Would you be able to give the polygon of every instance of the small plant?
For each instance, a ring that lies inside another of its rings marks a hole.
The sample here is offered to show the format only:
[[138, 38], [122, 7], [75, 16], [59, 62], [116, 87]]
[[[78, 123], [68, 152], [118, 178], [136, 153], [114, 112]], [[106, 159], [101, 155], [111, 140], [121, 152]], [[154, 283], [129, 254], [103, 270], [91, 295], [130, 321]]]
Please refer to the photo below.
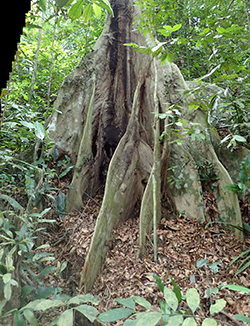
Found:
[[94, 306], [99, 305], [99, 300], [89, 293], [85, 295], [78, 295], [71, 298], [65, 295], [64, 296], [60, 295], [56, 296], [52, 299], [43, 299], [32, 301], [20, 309], [15, 312], [15, 316], [16, 320], [25, 324], [25, 320], [31, 325], [39, 325], [37, 318], [37, 315], [41, 312], [58, 309], [56, 308], [64, 309], [63, 313], [52, 322], [51, 325], [61, 325], [74, 326], [74, 311], [77, 311], [85, 316], [90, 322], [94, 322], [99, 312]]
[[[44, 229], [41, 224], [54, 222], [54, 220], [45, 219], [45, 215], [49, 212], [50, 208], [45, 209], [43, 212], [39, 213], [28, 214], [20, 204], [12, 198], [7, 195], [0, 195], [0, 200], [5, 200], [14, 210], [0, 211], [0, 284], [1, 295], [0, 316], [2, 316], [2, 309], [9, 306], [23, 305], [27, 303], [27, 299], [38, 299], [45, 298], [57, 292], [60, 290], [51, 286], [45, 287], [41, 279], [46, 275], [56, 270], [56, 266], [48, 266], [44, 267], [44, 262], [54, 260], [53, 254], [45, 251], [49, 245], [45, 244], [37, 248], [35, 242], [37, 237], [37, 233]], [[16, 304], [13, 303], [17, 300]]]
[[[164, 298], [160, 303], [160, 312], [153, 311], [150, 302], [141, 297], [135, 296], [125, 299], [120, 298], [115, 300], [126, 308], [118, 308], [112, 309], [105, 313], [99, 314], [98, 319], [103, 322], [112, 322], [129, 317], [131, 317], [124, 322], [123, 326], [134, 326], [136, 325], [151, 326], [157, 325], [160, 321], [161, 326], [167, 325], [182, 326], [193, 326], [198, 325], [196, 319], [202, 319], [202, 326], [216, 326], [217, 322], [214, 315], [222, 311], [226, 305], [226, 301], [223, 299], [214, 300], [210, 305], [208, 313], [211, 317], [203, 317], [205, 313], [199, 314], [199, 310], [201, 310], [200, 303], [201, 300], [199, 292], [194, 288], [188, 289], [185, 295], [182, 295], [180, 288], [172, 278], [173, 289], [166, 287], [158, 275], [152, 274], [156, 282], [159, 289], [163, 294]], [[250, 292], [247, 288], [237, 286], [229, 285], [220, 288], [228, 288], [237, 291]], [[215, 273], [221, 263], [209, 264], [209, 268]], [[248, 317], [241, 315], [235, 315], [234, 318], [243, 321], [250, 321]], [[198, 262], [200, 267], [207, 265], [208, 261], [203, 260]], [[136, 308], [136, 304], [145, 309], [145, 311], [137, 310]]]
[[[209, 268], [214, 274], [218, 273], [219, 269], [219, 266], [222, 266], [223, 264], [224, 263], [220, 262], [209, 263], [209, 261], [205, 256], [205, 259], [198, 260], [195, 267], [200, 268], [204, 267], [205, 268], [206, 274], [207, 284], [210, 284], [209, 271], [208, 273]], [[205, 293], [206, 297], [210, 300], [210, 304], [212, 304], [213, 297], [214, 298], [216, 298], [216, 296], [219, 290], [217, 287], [211, 287], [209, 286]]]

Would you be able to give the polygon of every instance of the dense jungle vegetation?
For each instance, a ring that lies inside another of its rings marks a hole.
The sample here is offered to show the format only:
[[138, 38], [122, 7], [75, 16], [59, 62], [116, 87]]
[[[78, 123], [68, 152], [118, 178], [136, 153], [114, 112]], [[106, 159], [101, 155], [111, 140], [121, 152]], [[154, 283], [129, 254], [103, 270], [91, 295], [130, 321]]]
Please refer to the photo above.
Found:
[[[67, 231], [58, 240], [56, 236], [69, 225], [73, 229], [70, 213], [66, 212], [66, 197], [74, 171], [74, 163], [68, 155], [60, 156], [47, 132], [50, 115], [57, 110], [54, 105], [60, 88], [66, 77], [92, 53], [93, 47], [103, 30], [107, 15], [113, 15], [112, 1], [103, 0], [34, 0], [26, 22], [8, 83], [1, 93], [2, 113], [0, 124], [0, 308], [0, 325], [144, 325], [203, 326], [226, 325], [250, 325], [249, 311], [250, 229], [250, 7], [248, 0], [139, 0], [134, 3], [141, 11], [134, 25], [143, 35], [157, 40], [152, 47], [134, 43], [125, 45], [142, 54], [147, 53], [163, 63], [172, 62], [178, 66], [196, 99], [189, 103], [189, 110], [203, 109], [209, 128], [218, 132], [221, 148], [231, 154], [244, 147], [244, 153], [232, 178], [234, 183], [226, 188], [237, 194], [242, 214], [242, 227], [238, 227], [241, 242], [234, 237], [235, 226], [224, 223], [218, 217], [213, 199], [213, 191], [216, 187], [216, 176], [210, 163], [197, 165], [200, 178], [209, 189], [206, 194], [207, 211], [211, 212], [211, 222], [207, 223], [198, 220], [190, 222], [195, 230], [199, 229], [200, 235], [208, 227], [216, 227], [216, 237], [231, 237], [229, 243], [220, 242], [217, 246], [223, 246], [223, 262], [214, 254], [214, 259], [206, 256], [192, 263], [197, 270], [203, 270], [202, 286], [190, 273], [190, 285], [187, 289], [178, 284], [174, 274], [159, 276], [155, 266], [157, 259], [156, 237], [165, 242], [165, 221], [160, 223], [151, 240], [154, 262], [146, 261], [151, 270], [147, 277], [149, 286], [156, 285], [158, 294], [151, 300], [148, 295], [153, 293], [146, 290], [147, 296], [130, 289], [127, 296], [118, 289], [121, 285], [112, 284], [113, 292], [118, 294], [112, 305], [100, 304], [101, 293], [83, 294], [82, 288], [70, 291], [68, 285], [73, 269], [68, 269], [71, 261], [52, 248], [50, 239], [56, 237], [55, 246], [66, 239], [65, 247], [70, 245], [74, 232], [67, 239]], [[170, 117], [169, 125], [174, 125], [177, 145], [182, 146], [179, 128], [186, 124], [180, 117], [179, 104], [174, 102], [167, 113], [158, 113], [158, 120], [163, 122]], [[88, 213], [77, 211], [76, 216], [87, 214], [91, 221], [84, 224], [88, 246], [100, 207], [100, 196], [85, 204]], [[178, 231], [185, 226], [185, 210], [171, 219], [167, 229], [176, 234], [174, 241], [181, 244], [186, 235]], [[224, 268], [232, 276], [217, 284], [213, 277]], [[195, 125], [188, 132], [192, 139], [205, 140]], [[227, 250], [231, 250], [233, 241], [239, 241], [239, 251], [227, 257]], [[239, 311], [234, 309], [238, 297], [245, 303]], [[169, 183], [178, 186], [179, 180], [169, 177]], [[119, 233], [122, 242], [126, 242], [125, 236]], [[204, 84], [209, 85], [209, 92], [203, 89]], [[171, 76], [166, 76], [166, 83], [171, 82]], [[139, 262], [137, 268], [142, 268], [144, 262]], [[164, 131], [159, 141], [164, 142]], [[78, 283], [81, 264], [78, 266]], [[78, 251], [83, 243], [79, 240]], [[224, 298], [228, 294], [232, 301]]]

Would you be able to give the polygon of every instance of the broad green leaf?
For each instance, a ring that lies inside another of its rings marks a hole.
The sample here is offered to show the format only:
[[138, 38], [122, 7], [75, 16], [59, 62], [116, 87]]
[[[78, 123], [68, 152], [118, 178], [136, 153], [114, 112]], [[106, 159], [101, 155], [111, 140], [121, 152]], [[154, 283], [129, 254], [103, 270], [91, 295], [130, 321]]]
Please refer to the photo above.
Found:
[[133, 314], [133, 310], [126, 308], [115, 308], [103, 313], [101, 313], [98, 317], [98, 319], [102, 322], [113, 322], [122, 319], [126, 318]]
[[74, 307], [74, 309], [78, 311], [86, 317], [89, 321], [93, 323], [94, 322], [96, 318], [99, 313], [99, 312], [96, 308], [89, 305], [81, 305], [77, 307]]
[[24, 209], [16, 200], [11, 197], [7, 195], [2, 195], [4, 194], [0, 195], [0, 199], [5, 200], [15, 209], [13, 210], [17, 210], [24, 211]]
[[4, 297], [6, 300], [10, 300], [11, 298], [12, 291], [11, 286], [11, 285], [12, 284], [8, 283], [4, 285]]
[[34, 287], [31, 285], [26, 285], [22, 287], [21, 292], [23, 297], [25, 297], [29, 294], [34, 290]]
[[124, 305], [126, 307], [134, 310], [135, 308], [135, 301], [131, 298], [125, 298], [127, 299], [121, 298], [116, 298], [115, 301], [122, 305]]
[[250, 293], [250, 289], [239, 285], [229, 284], [228, 285], [224, 285], [220, 287], [221, 289], [228, 288], [230, 290], [241, 292]]
[[64, 302], [60, 300], [41, 299], [40, 299], [33, 301], [29, 303], [25, 306], [21, 308], [21, 312], [25, 310], [25, 309], [29, 309], [33, 311], [44, 311], [51, 308], [62, 306], [64, 305]]
[[196, 263], [196, 267], [199, 268], [200, 268], [206, 265], [209, 261], [208, 259], [200, 259], [202, 260], [198, 260]]
[[142, 306], [146, 309], [149, 310], [151, 309], [151, 305], [145, 298], [138, 296], [132, 296], [132, 299], [138, 304]]
[[25, 121], [20, 121], [20, 124], [30, 129], [31, 130], [35, 128], [34, 123], [32, 123]]
[[100, 6], [99, 7], [96, 3], [92, 3], [94, 4], [91, 6], [93, 6], [93, 10], [96, 18], [101, 18], [102, 12], [102, 10]]
[[108, 11], [109, 14], [111, 14], [111, 16], [114, 16], [113, 10], [108, 0], [96, 0], [95, 3], [102, 8]]
[[94, 305], [98, 305], [99, 303], [99, 299], [90, 294], [81, 294], [83, 295], [78, 295], [70, 299], [67, 303], [68, 304], [75, 304], [90, 303]]
[[46, 134], [45, 129], [42, 124], [37, 121], [34, 124], [34, 129], [36, 137], [41, 140], [44, 140]]
[[176, 24], [178, 25], [174, 25], [173, 28], [173, 32], [179, 30], [182, 26], [182, 24]]
[[187, 317], [189, 318], [185, 319], [182, 325], [183, 326], [197, 326], [197, 324], [194, 318], [192, 317]]
[[233, 139], [234, 139], [239, 142], [246, 142], [247, 141], [245, 137], [238, 135], [233, 135]]
[[171, 326], [178, 326], [182, 325], [183, 321], [183, 316], [179, 315], [175, 316], [172, 316], [168, 318], [168, 324], [166, 325]]
[[212, 315], [218, 313], [222, 311], [226, 305], [226, 301], [223, 299], [220, 299], [216, 300], [215, 304], [211, 305], [210, 308], [210, 314]]
[[69, 309], [65, 311], [60, 315], [60, 316], [57, 323], [58, 326], [65, 326], [65, 325], [69, 326], [73, 326], [74, 324], [74, 322], [73, 309]]
[[203, 319], [202, 326], [217, 326], [217, 323], [215, 319], [211, 318], [206, 318], [204, 321]]
[[199, 306], [200, 302], [200, 296], [198, 292], [195, 288], [189, 288], [186, 294], [186, 300], [188, 305], [192, 311], [194, 313]]
[[56, 290], [53, 285], [52, 287], [52, 285], [47, 287], [42, 286], [38, 286], [35, 298], [38, 299], [45, 299], [54, 294]]
[[164, 290], [164, 297], [166, 301], [166, 302], [170, 308], [174, 311], [176, 311], [178, 306], [178, 300], [175, 294], [172, 290], [167, 287], [165, 287]]
[[246, 316], [245, 316], [242, 314], [238, 314], [234, 315], [234, 318], [241, 321], [248, 323], [250, 323], [250, 318]]
[[93, 8], [91, 4], [88, 4], [88, 6], [87, 4], [83, 10], [83, 12], [82, 16], [86, 23], [87, 22], [91, 19], [91, 18], [93, 11], [92, 12]]
[[5, 284], [10, 282], [11, 278], [11, 273], [7, 273], [2, 276], [3, 281]]
[[217, 30], [218, 33], [222, 34], [226, 32], [226, 30], [222, 27], [218, 27]]
[[68, 13], [69, 18], [73, 20], [77, 19], [81, 16], [84, 3], [84, 0], [80, 0], [80, 1], [78, 0], [71, 8]]
[[172, 62], [174, 59], [174, 55], [170, 52], [167, 53], [167, 58], [166, 58], [168, 62], [172, 63]]
[[23, 313], [24, 316], [29, 323], [30, 325], [35, 326], [39, 326], [38, 322], [33, 312], [34, 311], [32, 311], [28, 309], [26, 309]]
[[171, 315], [171, 310], [167, 304], [166, 301], [162, 300], [161, 300], [160, 304], [161, 312], [163, 315], [163, 320], [166, 321], [167, 321], [168, 315]]
[[132, 320], [128, 319], [124, 322], [123, 326], [136, 326], [137, 325], [137, 321], [136, 320]]
[[22, 315], [18, 310], [17, 313], [16, 311], [14, 315], [15, 321], [16, 322], [12, 325], [17, 326], [26, 326], [26, 323]]
[[[164, 291], [164, 286], [165, 288], [164, 284], [161, 279], [157, 274], [151, 273], [150, 275], [154, 277], [152, 278], [154, 278], [159, 289], [163, 294]], [[161, 119], [165, 119], [165, 117], [163, 118], [158, 117]]]
[[135, 325], [138, 326], [145, 326], [147, 325], [154, 326], [161, 320], [162, 316], [163, 315], [159, 312], [141, 312], [143, 313], [138, 313], [137, 316], [136, 321], [137, 321]]

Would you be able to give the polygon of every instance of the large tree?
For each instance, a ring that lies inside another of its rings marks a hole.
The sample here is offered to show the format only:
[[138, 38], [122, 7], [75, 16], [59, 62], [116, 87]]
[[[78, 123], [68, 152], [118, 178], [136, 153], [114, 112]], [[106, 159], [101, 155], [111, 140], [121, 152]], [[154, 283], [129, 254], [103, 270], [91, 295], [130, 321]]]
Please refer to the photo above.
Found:
[[[204, 112], [200, 109], [193, 111], [188, 109], [188, 104], [194, 99], [176, 64], [167, 62], [163, 65], [150, 54], [137, 52], [124, 44], [133, 43], [150, 48], [155, 44], [152, 38], [139, 34], [134, 23], [140, 12], [131, 0], [111, 0], [114, 16], [108, 15], [104, 29], [92, 52], [84, 58], [79, 66], [65, 80], [60, 90], [55, 104], [56, 112], [52, 115], [48, 128], [49, 134], [55, 143], [55, 151], [69, 155], [75, 164], [73, 179], [67, 197], [67, 211], [83, 206], [86, 197], [95, 195], [104, 189], [104, 195], [91, 244], [82, 272], [81, 282], [86, 292], [91, 288], [97, 276], [112, 238], [112, 231], [121, 221], [140, 214], [140, 252], [143, 256], [146, 236], [152, 229], [153, 220], [158, 221], [161, 215], [161, 208], [166, 205], [177, 212], [185, 211], [191, 218], [207, 220], [211, 217], [206, 211], [202, 194], [205, 186], [200, 179], [198, 166], [212, 166], [216, 189], [214, 196], [217, 217], [231, 224], [241, 226], [242, 222], [237, 195], [223, 187], [233, 183], [228, 171], [219, 159], [218, 135], [209, 126]], [[159, 114], [165, 113], [173, 119], [175, 111], [169, 111], [169, 107], [178, 102], [178, 113], [183, 123], [174, 124], [158, 119]], [[196, 137], [191, 136], [190, 128], [195, 129]], [[234, 169], [234, 164], [227, 164], [228, 169]], [[160, 136], [163, 132], [165, 136], [160, 142]], [[176, 137], [176, 128], [180, 129]]]

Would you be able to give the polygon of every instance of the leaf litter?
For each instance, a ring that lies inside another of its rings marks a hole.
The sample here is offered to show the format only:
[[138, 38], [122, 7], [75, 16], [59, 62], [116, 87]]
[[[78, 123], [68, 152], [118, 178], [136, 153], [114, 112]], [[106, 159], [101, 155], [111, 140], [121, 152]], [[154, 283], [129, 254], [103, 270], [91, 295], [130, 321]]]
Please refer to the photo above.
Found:
[[[240, 254], [250, 243], [249, 237], [243, 245], [230, 231], [220, 228], [217, 224], [209, 225], [205, 222], [198, 222], [183, 216], [178, 217], [165, 213], [157, 229], [158, 247], [158, 261], [154, 263], [153, 242], [152, 244], [153, 235], [149, 235], [146, 247], [146, 253], [143, 260], [138, 257], [139, 217], [130, 219], [122, 223], [113, 233], [113, 238], [111, 242], [111, 250], [107, 253], [105, 263], [104, 263], [91, 293], [102, 300], [98, 308], [100, 312], [104, 312], [111, 308], [120, 307], [115, 298], [128, 298], [132, 296], [141, 296], [150, 302], [154, 310], [159, 311], [159, 302], [164, 296], [159, 290], [151, 273], [157, 274], [166, 285], [172, 288], [172, 278], [180, 287], [183, 295], [190, 288], [196, 288], [201, 297], [201, 308], [207, 313], [209, 309], [207, 294], [210, 287], [215, 288], [220, 285], [235, 284], [250, 288], [249, 268], [239, 275], [235, 276], [240, 262], [229, 266], [230, 261]], [[57, 229], [49, 233], [49, 242], [51, 246], [51, 252], [55, 253], [56, 261], [67, 262], [67, 267], [59, 278], [49, 274], [47, 281], [52, 285], [62, 287], [65, 293], [73, 296], [83, 292], [78, 287], [81, 270], [90, 244], [99, 210], [101, 205], [102, 197], [97, 195], [94, 199], [87, 200], [83, 209], [67, 215], [64, 220], [59, 223]], [[220, 315], [220, 319], [230, 325], [230, 315], [239, 314], [250, 315], [249, 296], [242, 292], [231, 291], [227, 288], [218, 291], [216, 299], [225, 299], [227, 303], [225, 315]], [[208, 267], [196, 268], [196, 262], [205, 258], [209, 261], [206, 265], [213, 264], [217, 273]], [[111, 325], [122, 325], [124, 321], [119, 321]]]

